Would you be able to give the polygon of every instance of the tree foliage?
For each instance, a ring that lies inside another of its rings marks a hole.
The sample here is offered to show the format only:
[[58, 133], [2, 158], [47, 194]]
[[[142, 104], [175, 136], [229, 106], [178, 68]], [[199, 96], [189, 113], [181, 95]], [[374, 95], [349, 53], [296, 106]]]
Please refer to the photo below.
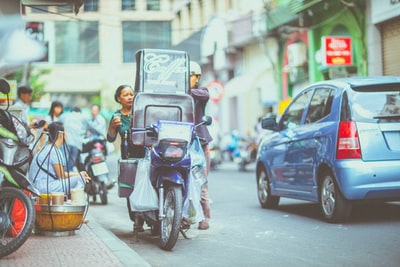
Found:
[[46, 79], [44, 78], [47, 74], [51, 73], [51, 68], [42, 68], [35, 66], [31, 65], [25, 68], [22, 68], [8, 75], [5, 79], [12, 80], [16, 80], [18, 85], [19, 86], [25, 83], [24, 81], [25, 77], [28, 77], [28, 85], [33, 89], [32, 96], [32, 102], [39, 102], [42, 96], [46, 94], [44, 88], [47, 83]]

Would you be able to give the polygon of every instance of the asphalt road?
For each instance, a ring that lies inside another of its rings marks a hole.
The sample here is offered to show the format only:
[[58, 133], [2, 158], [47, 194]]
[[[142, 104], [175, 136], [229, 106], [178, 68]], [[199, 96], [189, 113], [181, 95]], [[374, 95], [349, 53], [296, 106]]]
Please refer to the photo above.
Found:
[[[126, 207], [126, 200], [117, 197], [117, 188], [113, 188], [109, 193], [109, 203], [106, 207], [99, 204], [91, 204], [89, 211], [96, 220], [126, 243], [153, 266], [231, 266], [236, 267], [247, 266], [374, 266], [399, 266], [400, 260], [399, 248], [400, 244], [400, 203], [356, 205], [350, 221], [345, 224], [329, 224], [322, 221], [317, 204], [281, 198], [281, 204], [277, 210], [269, 210], [261, 209], [257, 200], [254, 170], [251, 165], [247, 172], [238, 172], [235, 164], [223, 164], [218, 170], [210, 172], [209, 182], [212, 205], [212, 217], [210, 230], [204, 231], [190, 229], [187, 233], [190, 239], [185, 240], [181, 235], [172, 252], [167, 252], [158, 248], [157, 239], [151, 235], [149, 230], [144, 233], [140, 233], [138, 242], [134, 242], [134, 238]], [[109, 159], [109, 165], [112, 172], [116, 171], [115, 159]]]

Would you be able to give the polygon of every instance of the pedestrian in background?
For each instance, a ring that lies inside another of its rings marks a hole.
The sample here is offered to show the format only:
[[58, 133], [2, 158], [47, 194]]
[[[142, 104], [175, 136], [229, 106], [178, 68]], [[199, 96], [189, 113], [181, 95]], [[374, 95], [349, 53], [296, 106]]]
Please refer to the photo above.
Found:
[[86, 117], [81, 113], [81, 109], [79, 107], [75, 107], [68, 113], [64, 113], [59, 117], [59, 121], [63, 123], [64, 127], [68, 133], [68, 137], [66, 140], [65, 154], [68, 155], [68, 159], [67, 166], [69, 171], [73, 171], [75, 166], [79, 171], [83, 171], [85, 167], [81, 163], [80, 155], [82, 150], [82, 146], [85, 136], [88, 131], [101, 135], [101, 131], [95, 127], [95, 125]]
[[[107, 127], [105, 118], [100, 114], [100, 106], [94, 103], [91, 107], [91, 121], [96, 129], [100, 132], [101, 132], [101, 137], [105, 139], [106, 140], [107, 131]], [[116, 181], [117, 180], [108, 176], [108, 183], [107, 188], [110, 189], [115, 185]], [[105, 146], [106, 154], [110, 153], [111, 149], [107, 146], [107, 141], [104, 142]], [[96, 134], [89, 131], [87, 134], [89, 135]]]
[[17, 98], [14, 103], [14, 106], [22, 107], [21, 120], [24, 122], [28, 125], [30, 125], [29, 112], [30, 114], [30, 104], [32, 100], [32, 89], [28, 86], [25, 85], [23, 86], [18, 87], [17, 92]]
[[53, 101], [51, 104], [48, 115], [45, 118], [46, 122], [49, 124], [52, 122], [58, 121], [63, 112], [63, 104], [59, 101]]
[[105, 118], [100, 114], [100, 106], [96, 104], [93, 104], [91, 107], [91, 118], [92, 122], [96, 128], [97, 129], [101, 132], [103, 137], [106, 137], [107, 127]]
[[[190, 95], [193, 97], [195, 106], [195, 123], [196, 125], [200, 123], [205, 113], [205, 109], [209, 99], [209, 92], [207, 88], [203, 87], [199, 87], [199, 83], [202, 73], [199, 64], [193, 61], [190, 61]], [[213, 140], [206, 126], [201, 124], [196, 130], [197, 135], [199, 136], [203, 151], [206, 159], [205, 176], [208, 180], [208, 176], [210, 167], [210, 158], [208, 144]], [[199, 222], [198, 229], [202, 230], [206, 230], [209, 228], [210, 212], [210, 207], [208, 193], [208, 183], [203, 185], [201, 195], [201, 203], [205, 220]]]

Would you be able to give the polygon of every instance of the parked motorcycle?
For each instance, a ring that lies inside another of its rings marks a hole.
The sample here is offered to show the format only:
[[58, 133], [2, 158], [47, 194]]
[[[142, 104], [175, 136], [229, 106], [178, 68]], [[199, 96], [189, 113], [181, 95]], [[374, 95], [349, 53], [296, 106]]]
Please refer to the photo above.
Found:
[[219, 145], [213, 141], [208, 144], [210, 159], [210, 169], [213, 170], [217, 169], [217, 167], [222, 161], [222, 157]]
[[234, 159], [238, 157], [240, 153], [239, 148], [240, 137], [239, 134], [238, 130], [233, 130], [231, 133], [224, 135], [220, 143], [221, 150], [222, 154], [222, 157], [224, 161], [234, 161]]
[[95, 203], [97, 199], [98, 194], [100, 198], [101, 204], [106, 205], [108, 202], [108, 198], [109, 176], [108, 178], [109, 172], [106, 162], [106, 140], [101, 136], [96, 135], [92, 135], [88, 137], [83, 146], [82, 152], [88, 154], [84, 161], [84, 165], [85, 169], [91, 178], [90, 182], [86, 184], [85, 191], [88, 195], [88, 199], [91, 195]]
[[[0, 109], [0, 258], [10, 254], [17, 250], [28, 238], [32, 232], [35, 222], [35, 211], [33, 201], [30, 196], [35, 197], [39, 197], [41, 192], [33, 185], [26, 175], [29, 170], [29, 164], [32, 156], [32, 152], [29, 147], [34, 141], [34, 136], [27, 125], [8, 111], [9, 105], [8, 95], [10, 91], [10, 86], [6, 80], [0, 78], [0, 92], [7, 95], [7, 107], [4, 109]], [[41, 128], [45, 124], [45, 120], [34, 124], [34, 128]]]
[[[193, 123], [160, 120], [157, 125], [152, 125], [143, 129], [137, 128], [133, 128], [133, 136], [135, 133], [145, 132], [149, 135], [158, 139], [158, 143], [148, 148], [147, 153], [150, 153], [151, 170], [149, 179], [158, 196], [158, 206], [156, 210], [142, 211], [135, 211], [130, 201], [127, 202], [131, 220], [137, 224], [140, 219], [143, 219], [146, 223], [152, 227], [152, 233], [156, 235], [160, 234], [160, 247], [165, 250], [170, 250], [175, 246], [180, 232], [186, 237], [181, 228], [181, 224], [183, 219], [183, 205], [188, 197], [189, 177], [192, 168], [196, 168], [191, 162], [190, 145], [196, 137], [193, 127]], [[205, 116], [200, 124], [210, 125], [212, 121], [211, 117]], [[200, 180], [201, 178], [196, 175], [201, 175], [201, 170], [194, 175]], [[136, 175], [144, 175], [141, 172]]]
[[[136, 76], [131, 125], [129, 137], [129, 144], [133, 146], [140, 146], [145, 148], [147, 155], [143, 158], [135, 158], [133, 148], [128, 158], [120, 160], [120, 172], [118, 178], [119, 196], [127, 199], [129, 216], [134, 223], [134, 230], [137, 239], [141, 221], [145, 221], [151, 227], [152, 235], [159, 235], [159, 247], [165, 250], [170, 250], [175, 246], [180, 232], [186, 238], [185, 232], [191, 224], [199, 223], [204, 217], [200, 201], [201, 184], [206, 181], [201, 168], [205, 166], [205, 158], [196, 134], [194, 122], [195, 114], [193, 97], [189, 95], [189, 55], [184, 51], [157, 49], [141, 49], [136, 54]], [[210, 125], [212, 121], [211, 117], [205, 116], [199, 125]]]
[[255, 162], [257, 154], [257, 144], [255, 140], [255, 138], [249, 137], [241, 137], [239, 143], [239, 147], [238, 145], [239, 152], [237, 156], [235, 158], [235, 162], [239, 163], [238, 164], [238, 170], [241, 171], [245, 171], [246, 169], [246, 165], [251, 164], [249, 163]]

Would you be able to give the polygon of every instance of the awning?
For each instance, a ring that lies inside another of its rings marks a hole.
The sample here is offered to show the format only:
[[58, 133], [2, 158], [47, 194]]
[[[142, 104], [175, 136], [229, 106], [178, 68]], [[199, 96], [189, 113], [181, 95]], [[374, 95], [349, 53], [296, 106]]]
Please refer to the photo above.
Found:
[[247, 93], [254, 90], [260, 90], [260, 95], [262, 102], [266, 106], [270, 106], [274, 105], [278, 103], [278, 92], [276, 86], [276, 82], [274, 82], [273, 75], [270, 69], [265, 69], [259, 72], [245, 74], [235, 77], [227, 82], [225, 86], [225, 90], [224, 97], [228, 97], [242, 96]]
[[321, 2], [323, 2], [323, 0], [291, 0], [289, 3], [289, 11], [292, 13], [297, 14], [302, 12], [309, 8], [310, 8]]
[[267, 24], [267, 30], [270, 31], [280, 26], [282, 26], [298, 19], [298, 15], [291, 13], [289, 7], [285, 6], [280, 6], [278, 7], [273, 9], [267, 13], [267, 18], [266, 16]]
[[252, 88], [254, 88], [253, 84], [258, 74], [244, 74], [246, 75], [241, 75], [233, 78], [226, 83], [225, 88], [225, 96], [228, 97], [236, 96], [244, 93], [248, 91]]

